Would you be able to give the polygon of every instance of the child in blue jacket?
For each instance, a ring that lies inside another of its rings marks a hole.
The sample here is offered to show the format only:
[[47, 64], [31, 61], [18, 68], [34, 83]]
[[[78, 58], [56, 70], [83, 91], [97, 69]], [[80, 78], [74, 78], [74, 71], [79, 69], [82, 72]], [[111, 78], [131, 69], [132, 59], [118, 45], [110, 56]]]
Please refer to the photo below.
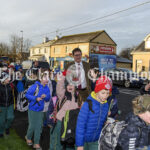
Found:
[[34, 133], [34, 143], [33, 148], [36, 148], [37, 150], [41, 150], [41, 148], [39, 144], [41, 132], [42, 132], [43, 116], [43, 112], [42, 112], [44, 108], [44, 101], [48, 102], [50, 99], [50, 91], [47, 85], [48, 83], [47, 74], [41, 73], [41, 77], [40, 81], [41, 82], [37, 81], [30, 87], [25, 95], [29, 102], [28, 117], [29, 124], [26, 136], [26, 141], [29, 146], [32, 145], [32, 140], [31, 140]]
[[[103, 126], [107, 118], [109, 107], [108, 102], [107, 104], [107, 99], [112, 89], [112, 85], [111, 81], [108, 77], [104, 76], [101, 76], [96, 82], [96, 84], [95, 89], [87, 99], [87, 101], [85, 101], [79, 113], [77, 121], [76, 134], [76, 142], [77, 150], [84, 150], [82, 149], [89, 150], [97, 150], [98, 148], [98, 140]], [[92, 105], [92, 110], [91, 112], [90, 107], [88, 100], [91, 101]]]

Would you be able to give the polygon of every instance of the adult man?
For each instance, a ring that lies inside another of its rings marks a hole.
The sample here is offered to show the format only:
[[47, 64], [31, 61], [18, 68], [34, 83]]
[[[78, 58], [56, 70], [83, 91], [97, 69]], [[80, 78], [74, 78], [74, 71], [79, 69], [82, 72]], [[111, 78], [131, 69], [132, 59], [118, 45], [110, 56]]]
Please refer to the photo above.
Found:
[[71, 71], [71, 68], [75, 68], [76, 75], [78, 80], [76, 81], [78, 81], [76, 85], [77, 88], [81, 97], [82, 102], [86, 100], [86, 99], [89, 95], [91, 91], [91, 83], [88, 77], [88, 72], [90, 69], [90, 67], [88, 63], [84, 62], [80, 59], [82, 59], [82, 52], [79, 48], [75, 48], [72, 52], [72, 54], [74, 58], [74, 62], [69, 63], [65, 68], [65, 71], [66, 69], [68, 73], [69, 72]]

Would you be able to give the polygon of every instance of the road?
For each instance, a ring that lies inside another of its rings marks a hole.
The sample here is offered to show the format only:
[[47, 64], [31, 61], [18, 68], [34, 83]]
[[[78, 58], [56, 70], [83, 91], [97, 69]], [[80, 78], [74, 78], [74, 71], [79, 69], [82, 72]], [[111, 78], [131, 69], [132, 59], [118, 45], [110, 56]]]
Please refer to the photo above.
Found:
[[[133, 98], [139, 95], [140, 95], [139, 90], [140, 89], [128, 88], [118, 87], [119, 89], [120, 94], [118, 96], [117, 94], [118, 104], [119, 110], [121, 110], [121, 115], [116, 119], [121, 120], [125, 119], [126, 114], [128, 114], [131, 110], [132, 112], [132, 102]], [[13, 126], [18, 134], [22, 139], [24, 139], [27, 129], [28, 124], [27, 113], [28, 112], [20, 112], [16, 111], [15, 114], [15, 120], [13, 124]], [[42, 146], [43, 150], [48, 150], [49, 144], [49, 130], [48, 128], [44, 128], [41, 140], [41, 142], [40, 142]]]

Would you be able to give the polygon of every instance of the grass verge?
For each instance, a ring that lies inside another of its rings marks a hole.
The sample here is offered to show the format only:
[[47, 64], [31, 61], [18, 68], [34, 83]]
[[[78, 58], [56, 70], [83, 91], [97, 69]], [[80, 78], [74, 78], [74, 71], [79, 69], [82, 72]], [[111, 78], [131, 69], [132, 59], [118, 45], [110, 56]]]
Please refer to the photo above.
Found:
[[15, 130], [10, 130], [10, 135], [5, 135], [4, 138], [0, 138], [0, 150], [32, 150], [32, 147], [31, 149], [28, 145], [27, 147], [25, 140], [21, 139], [16, 133]]

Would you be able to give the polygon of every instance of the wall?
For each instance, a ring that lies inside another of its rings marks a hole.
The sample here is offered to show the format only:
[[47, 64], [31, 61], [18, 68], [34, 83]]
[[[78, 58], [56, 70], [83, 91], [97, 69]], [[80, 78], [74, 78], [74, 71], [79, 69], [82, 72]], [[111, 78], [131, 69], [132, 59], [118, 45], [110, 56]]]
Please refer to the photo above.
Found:
[[[47, 62], [49, 62], [50, 52], [50, 47], [40, 47], [42, 48], [36, 47], [38, 48], [31, 48], [30, 51], [30, 57], [36, 55], [44, 55]], [[39, 54], [39, 50], [40, 48], [40, 52]], [[46, 48], [46, 52], [45, 54], [45, 50]], [[33, 52], [34, 49], [34, 54]]]
[[132, 70], [132, 64], [128, 63], [125, 63], [117, 62], [116, 65], [117, 68], [126, 68]]
[[81, 49], [82, 53], [83, 56], [88, 55], [89, 55], [89, 43], [75, 43], [77, 44], [72, 44], [58, 45], [52, 45], [51, 48], [51, 57], [63, 57], [70, 56], [68, 55], [73, 52], [71, 51], [75, 48], [79, 47]]
[[149, 65], [150, 57], [150, 53], [142, 53], [138, 54], [133, 54], [133, 71], [136, 71], [136, 60], [141, 60], [142, 62], [142, 66], [145, 66], [145, 71], [149, 71]]

